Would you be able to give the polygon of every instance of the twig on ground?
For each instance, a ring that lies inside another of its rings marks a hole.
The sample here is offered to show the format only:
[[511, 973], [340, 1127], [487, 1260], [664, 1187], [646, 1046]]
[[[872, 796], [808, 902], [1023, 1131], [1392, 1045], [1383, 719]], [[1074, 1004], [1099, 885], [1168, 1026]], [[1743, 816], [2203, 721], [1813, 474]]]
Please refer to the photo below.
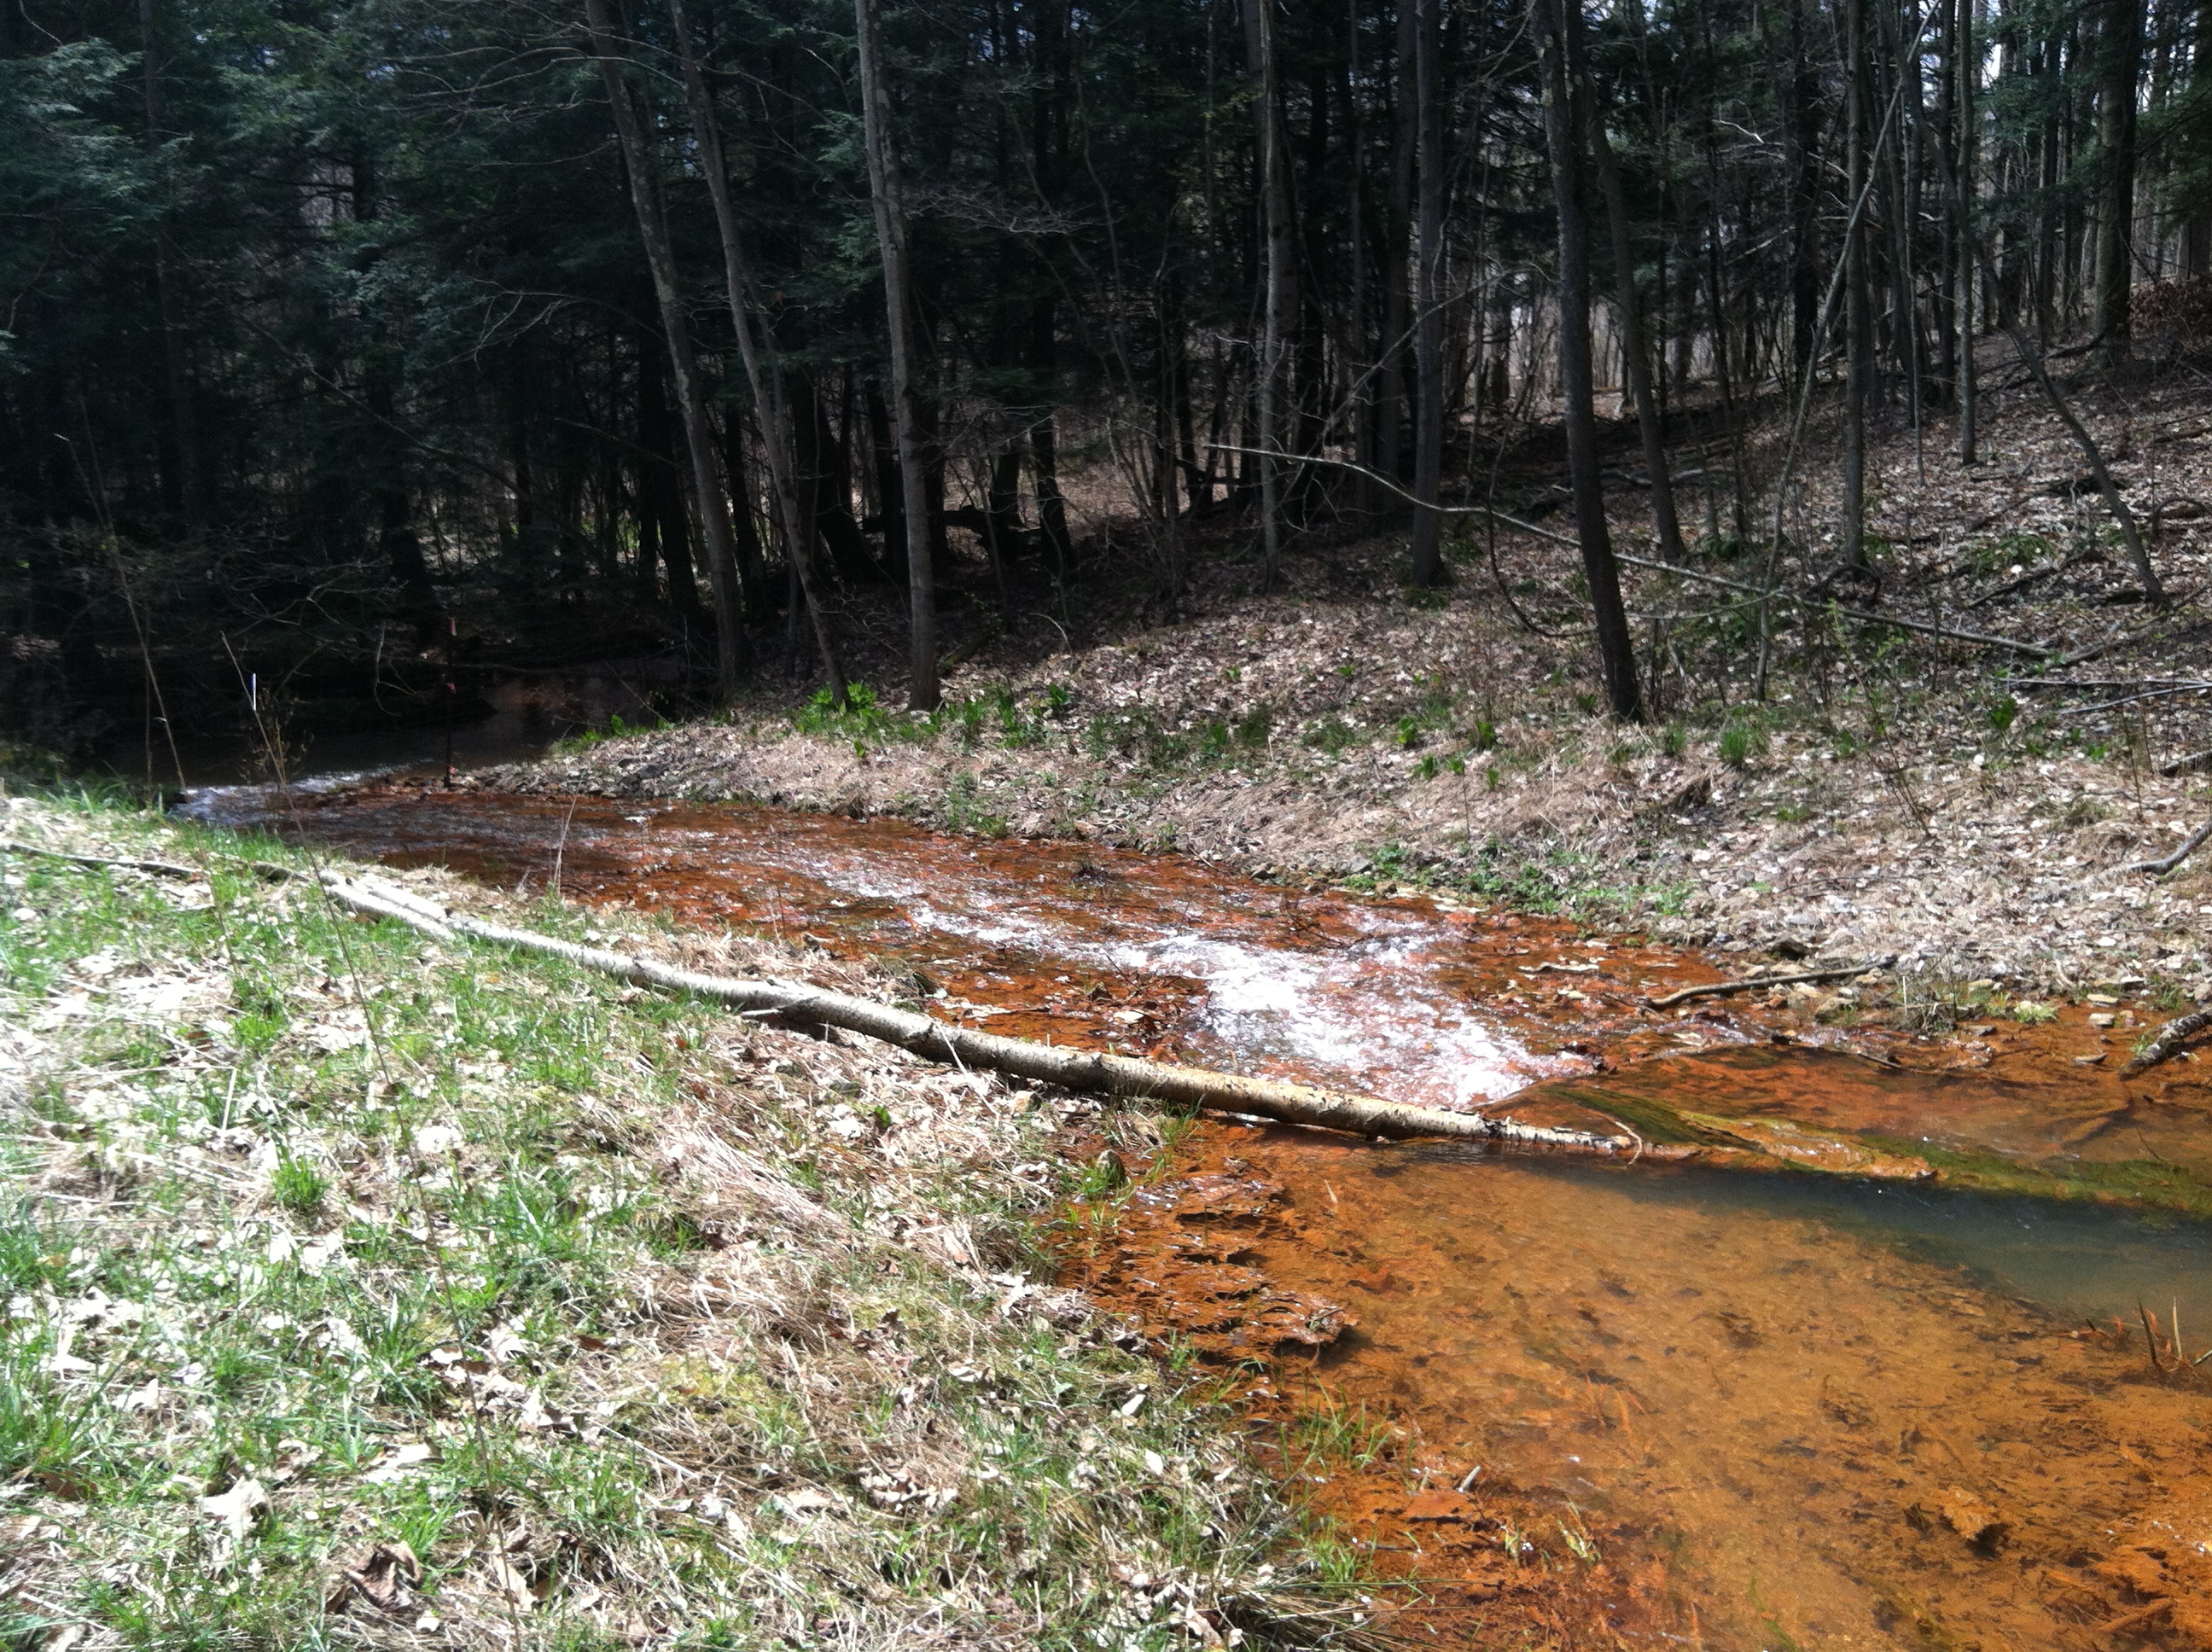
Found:
[[2069, 569], [2092, 558], [2089, 553], [2079, 553], [2061, 562], [2027, 572], [1967, 601], [1962, 605], [1964, 610], [1972, 610]]
[[13, 840], [0, 840], [0, 853], [15, 853], [95, 867], [121, 868], [143, 872], [159, 876], [190, 879], [198, 878], [204, 875], [198, 869], [165, 861], [125, 857], [106, 857], [62, 851]]
[[2121, 868], [2123, 873], [2148, 872], [2160, 877], [2171, 872], [2209, 839], [2212, 839], [2212, 821], [2209, 821], [2193, 833], [2171, 854], [2161, 859], [2148, 859], [2131, 863]]
[[1879, 960], [1847, 967], [1758, 976], [1705, 984], [1685, 988], [1662, 997], [1646, 999], [1651, 1008], [1663, 1008], [1703, 998], [1722, 996], [1774, 986], [1821, 982], [1853, 978], [1884, 967]]

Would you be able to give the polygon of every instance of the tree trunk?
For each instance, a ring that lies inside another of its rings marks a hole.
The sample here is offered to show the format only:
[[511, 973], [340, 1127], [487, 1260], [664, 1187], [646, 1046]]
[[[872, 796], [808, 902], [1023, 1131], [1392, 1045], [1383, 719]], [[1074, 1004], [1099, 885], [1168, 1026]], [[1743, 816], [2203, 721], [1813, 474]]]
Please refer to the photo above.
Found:
[[725, 698], [735, 696], [739, 681], [738, 628], [740, 619], [729, 521], [715, 465], [711, 428], [693, 349], [675, 259], [641, 123], [614, 50], [606, 0], [586, 0], [590, 42], [611, 105], [629, 179], [632, 203], [651, 270], [661, 323], [668, 348], [702, 532], [705, 541], [717, 634], [717, 687]]
[[2101, 187], [2098, 221], [2092, 326], [2099, 343], [2099, 360], [2108, 367], [2126, 361], [2131, 348], [2130, 301], [2136, 158], [2136, 88], [2142, 49], [2142, 0], [2106, 0], [2100, 27], [2100, 73], [2098, 94], [2098, 149]]
[[[2212, 275], [2212, 191], [2198, 190], [2181, 205], [2178, 253], [2179, 275], [2189, 281]], [[2191, 94], [2201, 96], [2212, 84], [2212, 0], [2200, 0], [2196, 11], [2189, 79]]]
[[[1437, 1137], [1508, 1141], [1582, 1151], [1678, 1159], [1697, 1156], [1693, 1147], [1644, 1144], [1627, 1134], [1607, 1135], [1410, 1105], [1293, 1084], [1069, 1048], [970, 1029], [878, 1002], [795, 982], [712, 975], [477, 919], [452, 908], [435, 905], [392, 884], [325, 872], [318, 880], [337, 902], [369, 916], [401, 923], [447, 944], [464, 936], [497, 946], [546, 955], [617, 979], [692, 994], [748, 1012], [801, 1025], [838, 1028], [893, 1044], [926, 1057], [1089, 1093], [1125, 1096], [1270, 1118], [1366, 1137]], [[191, 875], [187, 869], [158, 862], [140, 862], [167, 876]]]
[[1273, 28], [1273, 0], [1244, 0], [1248, 71], [1252, 85], [1266, 252], [1264, 336], [1256, 371], [1256, 428], [1251, 445], [1256, 448], [1261, 524], [1261, 592], [1272, 591], [1280, 561], [1282, 506], [1280, 477], [1281, 381], [1285, 353], [1297, 302], [1293, 212], [1283, 147]]
[[[649, 337], [641, 337], [639, 393], [640, 496], [665, 575], [668, 604], [687, 624], [701, 613], [689, 529], [667, 401], [663, 358]], [[653, 560], [641, 532], [639, 574], [642, 592], [649, 600], [655, 596]]]
[[[153, 260], [167, 398], [169, 402], [171, 461], [165, 474], [165, 503], [195, 533], [205, 525], [195, 411], [192, 403], [185, 338], [177, 316], [174, 282], [163, 232], [157, 224], [154, 237]], [[158, 157], [165, 118], [154, 15], [154, 0], [138, 0], [138, 22], [142, 55], [142, 86], [146, 121], [145, 146], [149, 156]]]
[[1867, 240], [1863, 215], [1856, 210], [1867, 184], [1868, 165], [1865, 140], [1865, 26], [1862, 0], [1847, 0], [1843, 10], [1845, 40], [1846, 210], [1851, 214], [1846, 228], [1846, 370], [1840, 535], [1840, 552], [1847, 567], [1864, 569], [1864, 478], [1867, 404], [1873, 359], [1872, 320], [1868, 288]]
[[[1653, 389], [1650, 353], [1638, 294], [1628, 211], [1613, 152], [1579, 50], [1571, 66], [1589, 150], [1594, 158], [1606, 206], [1616, 275], [1617, 301], [1626, 380], [1638, 415], [1644, 460], [1649, 478], [1657, 548], [1662, 559], [1680, 563], [1685, 557], [1657, 403]], [[1570, 49], [1578, 46], [1579, 32], [1570, 20]]]
[[1416, 85], [1418, 0], [1398, 0], [1396, 39], [1399, 75], [1382, 256], [1383, 314], [1378, 372], [1376, 433], [1378, 452], [1376, 468], [1395, 483], [1409, 482], [1404, 432], [1407, 399], [1405, 369], [1406, 346], [1413, 325], [1413, 306], [1407, 275], [1407, 252], [1412, 232], [1419, 127]]
[[1804, 8], [1814, 0], [1792, 0], [1789, 14], [1792, 70], [1790, 89], [1795, 219], [1791, 264], [1792, 361], [1799, 383], [1816, 370], [1820, 296], [1816, 264], [1819, 227], [1819, 125], [1820, 77], [1805, 39]]
[[1441, 84], [1439, 0], [1413, 0], [1416, 8], [1414, 84], [1417, 127], [1416, 343], [1417, 412], [1414, 492], [1417, 501], [1413, 525], [1410, 578], [1417, 587], [1442, 583], [1440, 490], [1443, 434], [1443, 313], [1438, 279], [1443, 256], [1444, 177], [1443, 92]]
[[[1370, 375], [1364, 153], [1364, 110], [1358, 87], [1360, 71], [1359, 0], [1346, 0], [1348, 69], [1344, 82], [1350, 167], [1346, 241], [1350, 283], [1346, 331], [1348, 343], [1345, 365], [1350, 388], [1348, 398], [1355, 458], [1363, 469], [1354, 478], [1353, 508], [1362, 519], [1375, 516], [1382, 497], [1370, 472], [1379, 470], [1375, 388]], [[1188, 442], [1189, 425], [1187, 367], [1178, 411]]]
[[1959, 128], [1958, 161], [1953, 184], [1958, 295], [1956, 303], [1958, 347], [1959, 459], [1966, 465], [1978, 464], [1978, 382], [1974, 353], [1977, 333], [1977, 289], [1980, 276], [1972, 220], [1975, 205], [1978, 139], [1978, 49], [1973, 27], [1977, 0], [1954, 0], [1956, 23], [1955, 46]]
[[[672, 25], [679, 47], [687, 102], [702, 167], [713, 202], [723, 255], [726, 302], [750, 392], [761, 419], [764, 452], [788, 556], [806, 597], [820, 657], [835, 703], [845, 704], [848, 686], [833, 623], [817, 590], [812, 518], [799, 508], [795, 481], [789, 410], [776, 369], [763, 362], [752, 322], [749, 277], [712, 100], [693, 47], [682, 0], [671, 0]], [[738, 509], [746, 512], [745, 533], [751, 536], [750, 507], [739, 483], [740, 425], [733, 408], [730, 418], [732, 492]], [[749, 601], [765, 606], [753, 591], [752, 557], [748, 556], [745, 572]]]
[[897, 434], [907, 541], [910, 612], [908, 709], [935, 711], [941, 699], [937, 655], [933, 547], [916, 398], [917, 361], [906, 242], [907, 227], [877, 0], [854, 0], [866, 144], [874, 217], [884, 279], [890, 344], [894, 416]]
[[1562, 26], [1562, 0], [1531, 0], [1532, 21], [1542, 61], [1544, 112], [1557, 221], [1559, 367], [1569, 467], [1578, 538], [1593, 607], [1601, 665], [1613, 714], [1624, 720], [1641, 721], [1644, 714], [1634, 653], [1605, 514], [1594, 407], [1589, 307], [1589, 248], [1571, 94], [1567, 78], [1565, 27]]

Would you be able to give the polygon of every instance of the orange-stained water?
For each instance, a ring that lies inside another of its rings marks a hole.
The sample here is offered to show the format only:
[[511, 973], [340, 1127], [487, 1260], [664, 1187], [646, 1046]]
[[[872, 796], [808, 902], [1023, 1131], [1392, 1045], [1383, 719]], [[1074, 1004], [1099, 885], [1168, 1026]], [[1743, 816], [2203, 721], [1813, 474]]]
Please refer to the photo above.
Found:
[[[2202, 1227], [2103, 1210], [1812, 1176], [1589, 1164], [1212, 1123], [1110, 1218], [1073, 1224], [1070, 1272], [1152, 1334], [1248, 1372], [1255, 1414], [1283, 1424], [1282, 1464], [1426, 1600], [1400, 1625], [1425, 1642], [1738, 1648], [2212, 1646], [2212, 1392], [2173, 1358], [2212, 1341], [2212, 1240]], [[1758, 1112], [2043, 1159], [2070, 1153], [2209, 1163], [2203, 1090], [2185, 1066], [2132, 1084], [2111, 1071], [2133, 1032], [2069, 1016], [2051, 1029], [1984, 1029], [1937, 1045], [1869, 1030], [1855, 1056], [1793, 1047], [1836, 1036], [1778, 1004], [1655, 1013], [1643, 999], [1717, 973], [1696, 957], [1584, 941], [1558, 925], [1265, 887], [1196, 863], [1062, 846], [944, 839], [901, 825], [743, 809], [393, 793], [317, 798], [298, 818], [316, 838], [397, 862], [441, 861], [506, 885], [560, 884], [568, 896], [769, 926], [851, 955], [887, 955], [945, 986], [938, 1010], [1008, 1030], [1287, 1072], [1437, 1103], [1566, 1115], [1613, 1088], [1736, 1117]], [[1329, 1409], [1351, 1422], [1331, 1443], [1310, 1419]], [[1359, 1418], [1389, 1424], [1364, 1467]], [[210, 811], [249, 820], [257, 805], [233, 797]]]

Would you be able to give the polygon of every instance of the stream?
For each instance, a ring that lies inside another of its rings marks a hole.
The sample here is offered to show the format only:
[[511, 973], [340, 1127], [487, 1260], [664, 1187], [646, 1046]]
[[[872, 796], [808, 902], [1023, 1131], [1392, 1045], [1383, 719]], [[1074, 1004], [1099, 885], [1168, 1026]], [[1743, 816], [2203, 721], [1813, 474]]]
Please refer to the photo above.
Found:
[[[1431, 1629], [1601, 1646], [2061, 1648], [2131, 1639], [2212, 1647], [2212, 1400], [2193, 1373], [2153, 1373], [2141, 1309], [2191, 1354], [2212, 1336], [2212, 1228], [2179, 1218], [1917, 1183], [1570, 1160], [1436, 1145], [1374, 1145], [1276, 1127], [1208, 1121], [1116, 1222], [1070, 1254], [1070, 1274], [1156, 1338], [1237, 1366], [1255, 1283], [1340, 1304], [1355, 1327], [1328, 1345], [1280, 1353], [1247, 1397], [1392, 1419], [1406, 1436], [1393, 1473], [1328, 1476], [1317, 1501], [1429, 1591]], [[1199, 862], [1070, 844], [944, 838], [904, 824], [750, 808], [385, 787], [276, 795], [242, 787], [196, 794], [190, 811], [214, 823], [297, 833], [388, 865], [441, 864], [492, 884], [774, 932], [918, 975], [936, 1013], [992, 1030], [1282, 1076], [1542, 1122], [1588, 1122], [1640, 1092], [1705, 1113], [1774, 1116], [2026, 1161], [2212, 1169], [2204, 1088], [2185, 1070], [2128, 1087], [2106, 1056], [2141, 1005], [2032, 1028], [1976, 1024], [1938, 1042], [1870, 1027], [1848, 1036], [1788, 999], [1654, 1012], [1646, 999], [1719, 973], [1697, 956], [1588, 938], [1543, 920], [1261, 884]]]

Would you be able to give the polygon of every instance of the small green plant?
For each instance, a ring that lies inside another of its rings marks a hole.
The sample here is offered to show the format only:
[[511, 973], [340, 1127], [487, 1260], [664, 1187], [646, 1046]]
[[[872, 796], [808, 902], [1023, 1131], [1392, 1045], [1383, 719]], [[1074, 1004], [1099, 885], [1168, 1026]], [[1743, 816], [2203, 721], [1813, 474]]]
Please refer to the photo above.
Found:
[[1235, 728], [1236, 739], [1238, 745], [1248, 750], [1257, 750], [1266, 748], [1271, 738], [1273, 720], [1272, 714], [1265, 706], [1253, 710], [1237, 722]]
[[1302, 1458], [1307, 1468], [1367, 1468], [1382, 1454], [1393, 1436], [1389, 1424], [1370, 1414], [1364, 1401], [1354, 1406], [1332, 1395], [1291, 1420], [1285, 1442]]
[[299, 1214], [309, 1214], [320, 1207], [331, 1187], [330, 1181], [313, 1163], [287, 1151], [281, 1154], [271, 1173], [271, 1196], [281, 1207]]
[[1328, 719], [1305, 735], [1305, 744], [1332, 756], [1338, 755], [1358, 741], [1360, 736], [1350, 725], [1339, 719]]
[[2024, 571], [2049, 556], [2052, 549], [2050, 540], [2039, 534], [2015, 531], [1977, 542], [1968, 546], [1965, 559], [1976, 574], [1984, 577], [2017, 568]]
[[1424, 733], [1418, 719], [1411, 714], [1399, 719], [1395, 726], [1395, 738], [1400, 748], [1405, 750], [1417, 749], [1423, 744]]
[[2033, 1025], [2048, 1023], [2057, 1019], [2057, 1010], [2049, 1004], [2033, 1000], [2022, 999], [2014, 1003], [2012, 1008], [2012, 1015], [2015, 1021], [2022, 1024]]
[[1661, 732], [1661, 750], [1667, 757], [1678, 759], [1684, 756], [1688, 747], [1688, 738], [1686, 731], [1680, 723], [1670, 723]]
[[1989, 709], [1988, 719], [1992, 731], [2000, 737], [2006, 734], [2014, 724], [2020, 709], [2017, 701], [2008, 695], [1998, 699]]
[[842, 741], [886, 743], [895, 738], [912, 738], [927, 728], [892, 716], [879, 702], [873, 689], [865, 682], [848, 683], [846, 701], [840, 707], [827, 686], [819, 689], [793, 719], [793, 727], [799, 732], [825, 736]]
[[2066, 828], [2077, 829], [2097, 823], [2109, 817], [2112, 809], [2103, 799], [2085, 793], [2073, 798], [2068, 802], [2059, 816], [2060, 823]]
[[1495, 749], [1498, 743], [1498, 730], [1493, 721], [1485, 719], [1478, 721], [1474, 731], [1473, 747], [1476, 752], [1486, 753]]
[[956, 778], [945, 792], [940, 810], [941, 819], [948, 830], [994, 838], [1003, 836], [1007, 829], [1006, 817], [984, 807], [980, 801], [978, 784], [974, 775], [963, 774]]
[[1055, 681], [1048, 685], [1046, 690], [1046, 707], [1048, 714], [1056, 720], [1063, 719], [1070, 713], [1073, 701], [1073, 693], [1066, 684]]
[[1745, 766], [1753, 754], [1756, 744], [1753, 732], [1740, 725], [1732, 725], [1723, 732], [1717, 749], [1720, 760], [1731, 767], [1741, 768]]

